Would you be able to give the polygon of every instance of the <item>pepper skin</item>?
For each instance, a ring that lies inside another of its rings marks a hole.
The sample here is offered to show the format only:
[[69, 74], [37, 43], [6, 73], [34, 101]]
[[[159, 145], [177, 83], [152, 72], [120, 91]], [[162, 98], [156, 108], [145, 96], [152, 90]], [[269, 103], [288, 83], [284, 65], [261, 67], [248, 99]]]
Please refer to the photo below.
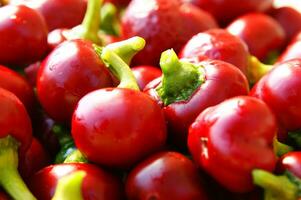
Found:
[[0, 78], [1, 76], [0, 83], [0, 87], [9, 91], [15, 94], [22, 102], [26, 107], [28, 111], [32, 110], [34, 105], [35, 99], [32, 86], [30, 85], [26, 79], [19, 74], [12, 70], [4, 66], [0, 66]]
[[82, 190], [83, 200], [119, 200], [123, 199], [123, 193], [122, 184], [120, 180], [100, 168], [95, 166], [91, 164], [81, 163], [70, 163], [64, 164], [52, 165], [44, 168], [31, 177], [29, 185], [30, 188], [37, 198], [43, 200], [51, 200], [53, 196], [59, 179], [65, 176], [78, 171], [82, 171], [86, 173], [86, 175], [83, 180]]
[[92, 43], [84, 40], [72, 40], [64, 43], [50, 53], [46, 59], [42, 63], [38, 73], [37, 82], [37, 92], [40, 103], [47, 113], [54, 119], [61, 122], [69, 122], [75, 107], [79, 99], [89, 92], [100, 88], [112, 86], [112, 80], [109, 72], [94, 50]]
[[256, 57], [260, 60], [264, 60], [273, 51], [280, 51], [283, 46], [284, 46], [286, 38], [285, 37], [285, 33], [283, 29], [279, 23], [271, 17], [267, 15], [259, 13], [248, 13], [248, 14], [241, 16], [233, 21], [232, 23], [227, 26], [226, 30], [232, 34], [242, 39], [248, 46], [250, 53]]
[[264, 12], [268, 10], [272, 7], [273, 1], [274, 0], [183, 0], [183, 1], [191, 3], [199, 7], [200, 8], [205, 10], [212, 14], [218, 22], [222, 25], [226, 25], [234, 19], [246, 13], [251, 12]]
[[292, 151], [294, 152], [290, 152], [282, 156], [278, 161], [277, 166], [278, 172], [282, 172], [282, 173], [286, 171], [287, 170], [294, 174], [296, 176], [301, 179], [301, 152], [299, 151]]
[[139, 86], [140, 90], [143, 90], [146, 85], [151, 81], [161, 76], [162, 74], [161, 70], [158, 68], [154, 66], [147, 66], [143, 65], [145, 66], [136, 66], [131, 68], [132, 71], [136, 79]]
[[91, 92], [82, 98], [79, 102], [74, 112], [72, 122], [72, 134], [77, 148], [91, 161], [103, 165], [118, 168], [128, 168], [148, 155], [160, 149], [165, 144], [166, 136], [166, 127], [163, 113], [158, 105], [144, 93], [130, 89], [116, 88], [106, 88]]
[[162, 152], [153, 155], [137, 165], [129, 174], [126, 181], [126, 191], [128, 200], [138, 200], [151, 199], [164, 200], [168, 199], [177, 200], [209, 200], [202, 185], [201, 178], [197, 169], [193, 162], [180, 153], [174, 152]]
[[143, 37], [146, 41], [146, 48], [135, 57], [133, 61], [133, 65], [149, 65], [158, 66], [161, 52], [170, 48], [174, 48], [177, 53], [182, 47], [194, 34], [213, 28], [217, 28], [217, 25], [215, 21], [208, 13], [193, 6], [193, 5], [180, 3], [180, 0], [133, 0], [126, 9], [122, 20], [121, 37], [126, 38], [137, 36]]
[[32, 9], [22, 5], [18, 6], [8, 5], [0, 8], [0, 64], [11, 66], [11, 65], [24, 66], [28, 64], [36, 61], [42, 58], [45, 54], [47, 50], [47, 36], [48, 32], [47, 27], [43, 18], [38, 12]]
[[241, 70], [245, 74], [247, 74], [248, 60], [249, 52], [246, 44], [239, 38], [234, 36], [225, 30], [221, 29], [213, 29], [203, 32], [204, 33], [199, 33], [191, 38], [185, 45], [181, 51], [179, 55], [180, 58], [186, 58], [201, 61], [209, 59], [221, 60], [232, 64]]
[[156, 80], [155, 85], [151, 82], [147, 85], [144, 91], [148, 94], [162, 106], [168, 125], [170, 136], [175, 144], [181, 147], [185, 147], [187, 139], [188, 129], [190, 125], [199, 114], [201, 112], [208, 107], [215, 105], [231, 97], [239, 95], [247, 95], [249, 91], [248, 83], [246, 77], [237, 68], [230, 64], [219, 60], [208, 60], [197, 63], [196, 65], [203, 67], [205, 82], [200, 85], [192, 94], [188, 99], [172, 103], [168, 105], [164, 105], [156, 90], [157, 86], [160, 85], [161, 80]]
[[301, 30], [292, 41], [286, 48], [282, 53], [279, 58], [278, 57], [277, 63], [279, 63], [290, 60], [296, 58], [301, 58]]
[[279, 125], [283, 127], [286, 131], [293, 131], [301, 128], [301, 104], [300, 100], [301, 96], [301, 82], [300, 78], [301, 74], [301, 59], [293, 59], [279, 64], [274, 67], [271, 71], [262, 78], [260, 80], [251, 90], [250, 95], [260, 99], [264, 101], [268, 105], [275, 115], [278, 121]]
[[233, 192], [246, 192], [251, 191], [254, 187], [252, 181], [251, 173], [253, 169], [264, 169], [268, 171], [273, 171], [276, 163], [276, 157], [274, 154], [272, 144], [277, 130], [277, 126], [275, 118], [273, 114], [265, 103], [253, 97], [243, 96], [239, 96], [227, 100], [217, 105], [204, 110], [191, 125], [189, 130], [188, 143], [189, 149], [195, 161], [218, 182], [227, 189]]

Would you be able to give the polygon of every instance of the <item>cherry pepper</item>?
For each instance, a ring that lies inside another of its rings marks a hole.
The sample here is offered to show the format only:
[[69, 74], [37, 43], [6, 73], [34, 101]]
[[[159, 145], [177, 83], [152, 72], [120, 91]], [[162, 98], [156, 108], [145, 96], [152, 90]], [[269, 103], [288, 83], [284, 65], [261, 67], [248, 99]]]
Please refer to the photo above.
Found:
[[174, 152], [162, 152], [152, 155], [137, 165], [129, 174], [126, 180], [126, 191], [128, 200], [160, 199], [164, 200], [168, 199], [177, 200], [209, 200], [204, 190], [204, 186], [202, 184], [201, 178], [197, 169], [193, 162], [180, 153]]
[[253, 97], [243, 96], [239, 96], [227, 100], [217, 105], [204, 110], [196, 119], [189, 128], [188, 145], [190, 151], [196, 163], [199, 165], [224, 187], [233, 192], [247, 192], [253, 190], [253, 186], [251, 173], [253, 169], [264, 169], [268, 171], [273, 171], [276, 163], [276, 157], [273, 150], [273, 139], [277, 130], [277, 125], [274, 115], [265, 103]]
[[146, 85], [153, 80], [161, 76], [162, 74], [161, 70], [158, 68], [154, 66], [144, 65], [140, 65], [142, 66], [136, 66], [131, 68], [132, 71], [137, 81], [138, 85], [141, 91], [142, 90], [143, 90]]
[[278, 63], [290, 60], [291, 59], [297, 58], [301, 58], [301, 30], [296, 36], [286, 48], [282, 53], [278, 59], [277, 62]]
[[[128, 168], [148, 155], [162, 148], [166, 140], [166, 126], [162, 110], [149, 96], [141, 92], [131, 71], [127, 64], [108, 47], [102, 48], [95, 47], [102, 59], [114, 74], [121, 81], [117, 88], [106, 88], [97, 90], [90, 93], [83, 97], [79, 102], [73, 114], [71, 131], [75, 142], [76, 147], [81, 151], [88, 160], [102, 165], [117, 168]], [[143, 45], [145, 40], [137, 40], [137, 45]]]
[[[120, 180], [116, 177], [96, 166], [91, 164], [83, 163], [70, 163], [66, 164], [62, 164], [52, 165], [44, 168], [31, 177], [29, 184], [30, 189], [37, 198], [43, 200], [49, 200], [53, 199], [62, 200], [57, 196], [61, 195], [65, 195], [69, 196], [70, 200], [95, 200], [93, 199], [102, 200], [122, 200], [124, 195], [122, 184]], [[85, 176], [80, 176], [79, 180], [67, 180], [68, 185], [64, 184], [65, 179], [79, 172], [84, 172]]]
[[31, 143], [32, 136], [32, 132], [30, 119], [23, 104], [21, 102], [14, 94], [4, 89], [0, 88], [0, 132], [0, 184], [11, 197], [17, 200], [21, 200], [26, 199], [31, 200], [35, 200], [35, 198], [30, 192], [18, 173], [18, 156], [20, 157], [24, 156], [26, 151], [29, 147]]
[[210, 60], [199, 62], [193, 64], [183, 60], [179, 60], [177, 56], [173, 50], [168, 50], [162, 53], [160, 64], [163, 74], [162, 79], [151, 82], [143, 91], [148, 94], [162, 106], [168, 125], [171, 134], [171, 138], [179, 147], [185, 147], [186, 145], [188, 129], [190, 125], [200, 112], [209, 107], [217, 104], [228, 98], [239, 95], [244, 95], [248, 94], [249, 88], [247, 80], [243, 73], [231, 64], [222, 61], [214, 60]]
[[296, 200], [301, 198], [301, 153], [300, 151], [296, 152], [290, 152], [284, 155], [278, 160], [277, 165], [277, 171], [281, 175], [275, 175], [266, 171], [262, 170], [253, 170], [253, 177], [254, 183], [264, 189], [264, 200]]

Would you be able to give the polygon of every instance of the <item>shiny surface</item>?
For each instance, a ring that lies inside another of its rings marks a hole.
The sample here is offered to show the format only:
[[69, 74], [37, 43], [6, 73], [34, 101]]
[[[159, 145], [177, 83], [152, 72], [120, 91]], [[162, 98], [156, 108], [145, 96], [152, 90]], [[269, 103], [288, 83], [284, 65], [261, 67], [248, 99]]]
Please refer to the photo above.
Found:
[[300, 179], [301, 177], [301, 153], [300, 151], [296, 151], [294, 152], [290, 152], [284, 155], [279, 159], [277, 165], [278, 163], [278, 168], [282, 173], [285, 172], [286, 169], [295, 175]]
[[181, 0], [183, 1], [192, 3], [197, 6], [205, 10], [206, 10], [210, 13], [223, 25], [224, 25], [230, 22], [237, 17], [246, 13], [256, 11], [260, 12], [264, 12], [268, 10], [272, 7], [273, 0]]
[[301, 72], [301, 59], [294, 59], [289, 61], [281, 63], [278, 65], [260, 80], [252, 89], [250, 95], [258, 98], [264, 101], [272, 110], [276, 116], [280, 125], [287, 130], [295, 130], [301, 128], [301, 78], [300, 80]]
[[9, 91], [15, 94], [19, 99], [24, 104], [27, 109], [29, 112], [32, 108], [33, 109], [35, 98], [33, 91], [33, 89], [26, 79], [19, 74], [12, 70], [4, 66], [0, 66], [0, 87]]
[[248, 46], [250, 53], [255, 56], [259, 59], [262, 60], [268, 56], [271, 51], [281, 50], [285, 43], [286, 38], [285, 37], [285, 33], [283, 29], [279, 23], [271, 17], [267, 15], [259, 13], [249, 13], [238, 18], [231, 23], [226, 29], [228, 31], [232, 34], [242, 39]]
[[276, 120], [266, 104], [256, 98], [245, 96], [240, 96], [225, 101], [213, 107], [208, 108], [199, 115], [189, 129], [188, 143], [189, 149], [195, 161], [217, 181], [222, 185], [231, 191], [236, 192], [247, 192], [252, 190], [254, 186], [252, 185], [251, 171], [256, 168], [264, 169], [269, 171], [273, 171], [275, 166], [276, 160], [272, 147], [273, 139], [277, 130]]
[[69, 122], [75, 107], [79, 99], [89, 92], [100, 88], [112, 86], [112, 82], [110, 74], [108, 70], [103, 63], [94, 50], [91, 42], [80, 40], [74, 40], [70, 41], [67, 41], [51, 52], [41, 65], [37, 79], [37, 92], [40, 102], [47, 113], [53, 118], [58, 121], [65, 122]]
[[174, 48], [177, 53], [183, 45], [195, 34], [208, 29], [217, 27], [215, 20], [206, 12], [198, 9], [192, 5], [183, 4], [178, 0], [132, 0], [126, 10], [122, 22], [122, 38], [129, 38], [135, 36], [142, 36], [146, 41], [146, 47], [134, 58], [133, 63], [135, 65], [149, 65], [158, 66], [161, 52], [170, 48]]
[[[187, 142], [188, 127], [201, 112], [208, 107], [215, 105], [231, 97], [239, 95], [247, 95], [249, 91], [248, 83], [246, 78], [237, 68], [232, 65], [225, 62], [216, 60], [210, 61], [204, 61], [199, 63], [199, 65], [204, 66], [205, 76], [205, 81], [194, 93], [189, 100], [177, 102], [169, 105], [163, 108], [165, 116], [168, 122], [169, 129], [171, 136], [175, 143], [181, 146], [186, 146]], [[152, 88], [148, 87], [148, 90], [144, 90], [154, 99], [157, 99], [159, 105], [162, 104], [156, 95], [157, 94], [155, 90], [156, 85]], [[159, 83], [157, 79], [157, 83]]]
[[151, 81], [156, 78], [160, 77], [162, 74], [161, 70], [159, 68], [152, 66], [147, 66], [143, 65], [145, 66], [136, 66], [132, 68], [131, 69], [137, 81], [138, 85], [141, 91], [142, 90], [143, 90], [146, 85]]
[[297, 58], [301, 58], [301, 31], [300, 31], [293, 40], [286, 48], [282, 53], [278, 59], [277, 61], [278, 63], [290, 60], [291, 59]]
[[209, 59], [213, 59], [220, 60], [231, 63], [241, 70], [245, 75], [247, 71], [248, 60], [247, 59], [249, 54], [248, 49], [245, 43], [241, 40], [222, 29], [215, 29], [207, 31], [198, 34], [192, 37], [186, 44], [183, 48], [180, 53], [180, 58], [188, 58], [195, 59], [199, 61], [205, 60], [209, 58]]
[[31, 143], [32, 137], [32, 133], [31, 122], [29, 117], [24, 106], [20, 100], [12, 93], [4, 89], [0, 88], [0, 128], [1, 126], [0, 133], [0, 138], [6, 137], [6, 136], [10, 135], [16, 139], [20, 144], [20, 154], [24, 154], [29, 147]]
[[201, 182], [201, 178], [197, 169], [193, 162], [180, 153], [174, 152], [164, 152], [153, 155], [137, 165], [130, 173], [126, 181], [126, 191], [128, 200], [143, 200], [148, 199], [165, 200], [169, 199], [176, 200], [206, 200], [208, 199]]
[[23, 66], [30, 63], [42, 58], [46, 52], [47, 48], [47, 27], [43, 18], [38, 12], [34, 10], [24, 6], [17, 6], [9, 5], [0, 8], [0, 64], [11, 65], [18, 65]]
[[45, 168], [36, 173], [31, 179], [29, 183], [29, 188], [38, 199], [43, 200], [51, 200], [54, 194], [57, 183], [60, 178], [77, 171], [83, 171], [87, 173], [83, 180], [82, 191], [83, 199], [88, 200], [122, 200], [123, 194], [121, 181], [117, 179], [117, 178], [106, 172], [100, 168], [90, 164], [82, 163], [71, 163], [67, 164], [52, 165]]
[[112, 88], [97, 90], [88, 94], [80, 100], [73, 116], [72, 123], [72, 133], [75, 143], [78, 148], [90, 161], [107, 166], [122, 168], [126, 168], [131, 166], [146, 156], [158, 150], [165, 144], [166, 136], [166, 126], [162, 111], [156, 103], [144, 93], [137, 91], [128, 89]]

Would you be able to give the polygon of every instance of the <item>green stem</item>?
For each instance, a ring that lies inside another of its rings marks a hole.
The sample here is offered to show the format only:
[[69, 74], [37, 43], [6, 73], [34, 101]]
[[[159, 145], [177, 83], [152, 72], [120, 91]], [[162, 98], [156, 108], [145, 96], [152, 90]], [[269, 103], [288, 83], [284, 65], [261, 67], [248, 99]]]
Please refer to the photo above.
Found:
[[258, 81], [275, 66], [271, 65], [267, 65], [262, 63], [254, 56], [249, 56], [248, 74], [248, 79], [251, 85], [253, 85]]
[[11, 197], [16, 200], [36, 200], [36, 199], [29, 190], [24, 182], [20, 176], [17, 167], [18, 169], [18, 148], [19, 144], [18, 143], [13, 137], [9, 136], [0, 139], [0, 184]]
[[88, 163], [88, 161], [86, 157], [77, 149], [72, 152], [72, 153], [67, 156], [64, 162], [65, 163]]
[[82, 190], [81, 186], [82, 187], [83, 180], [86, 175], [87, 174], [83, 171], [77, 171], [60, 179], [58, 182], [57, 187], [55, 191], [55, 193], [52, 199], [53, 200], [83, 200]]
[[286, 176], [285, 175], [277, 176], [269, 172], [262, 170], [256, 169], [252, 171], [253, 180], [254, 184], [255, 184], [263, 188], [265, 193], [264, 194], [264, 200], [294, 200], [298, 199], [298, 187]]
[[105, 33], [110, 35], [119, 36], [120, 32], [120, 26], [117, 15], [117, 8], [111, 3], [105, 3], [103, 7], [101, 9], [101, 27], [100, 25], [101, 30]]
[[277, 156], [280, 157], [285, 154], [289, 152], [294, 150], [294, 148], [288, 145], [282, 143], [278, 141], [276, 137], [275, 136], [273, 143], [274, 151]]
[[80, 38], [85, 39], [97, 44], [101, 45], [103, 43], [102, 42], [98, 34], [100, 23], [100, 14], [102, 2], [102, 0], [89, 0], [88, 3], [87, 10], [85, 16], [81, 25], [75, 27], [68, 33], [67, 34], [67, 38], [70, 39], [75, 39]]
[[157, 88], [158, 93], [165, 105], [168, 105], [172, 103], [189, 99], [193, 93], [201, 84], [205, 82], [205, 78], [203, 68], [202, 66], [197, 66], [191, 63], [180, 61], [177, 56], [174, 50], [167, 50], [161, 54], [160, 65], [163, 73], [162, 82]]
[[112, 50], [115, 53], [129, 66], [132, 59], [137, 53], [143, 49], [145, 45], [145, 41], [143, 38], [139, 37], [136, 36], [136, 37], [129, 38], [129, 39], [114, 43], [107, 45], [105, 48]]

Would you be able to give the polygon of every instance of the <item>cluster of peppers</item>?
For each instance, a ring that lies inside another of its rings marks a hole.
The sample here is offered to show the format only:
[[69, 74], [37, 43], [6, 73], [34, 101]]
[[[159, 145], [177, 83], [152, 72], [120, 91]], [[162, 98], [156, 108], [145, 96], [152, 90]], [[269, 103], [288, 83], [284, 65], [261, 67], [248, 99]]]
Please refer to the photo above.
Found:
[[[92, 199], [123, 200], [153, 199], [194, 200], [215, 199], [216, 188], [223, 188], [227, 196], [222, 199], [247, 199], [244, 195], [253, 193], [256, 199], [275, 200], [296, 200], [301, 198], [301, 141], [300, 137], [301, 119], [301, 51], [301, 14], [289, 8], [269, 10], [270, 16], [259, 12], [268, 11], [272, 5], [272, 0], [244, 1], [229, 5], [227, 1], [177, 0], [107, 0], [105, 4], [100, 0], [44, 1], [37, 5], [32, 1], [13, 0], [9, 1], [0, 1], [0, 27], [0, 187], [0, 199], [33, 200], [88, 200]], [[290, 42], [285, 51], [277, 59], [280, 49]], [[290, 21], [300, 21], [292, 29]], [[122, 22], [118, 17], [125, 6]], [[13, 70], [17, 68], [28, 78]], [[226, 17], [220, 15], [222, 7]]]

